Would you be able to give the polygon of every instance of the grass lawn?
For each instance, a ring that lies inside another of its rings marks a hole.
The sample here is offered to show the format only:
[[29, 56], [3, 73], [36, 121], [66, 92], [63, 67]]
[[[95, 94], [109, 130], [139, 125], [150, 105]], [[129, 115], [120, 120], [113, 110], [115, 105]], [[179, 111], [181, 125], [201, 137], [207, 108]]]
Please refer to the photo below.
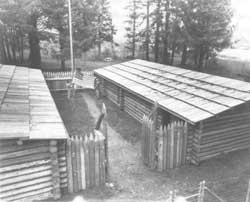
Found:
[[[95, 69], [111, 65], [123, 62], [124, 60], [115, 60], [111, 62], [99, 61], [98, 60], [94, 61], [86, 61], [80, 58], [76, 58], [75, 61], [75, 68], [79, 68], [83, 70], [84, 71], [91, 71]], [[55, 59], [49, 58], [42, 58], [42, 70], [45, 71], [61, 71], [60, 66], [60, 61]], [[71, 70], [70, 67], [71, 67], [70, 60], [67, 60], [66, 63], [66, 68], [69, 72]]]

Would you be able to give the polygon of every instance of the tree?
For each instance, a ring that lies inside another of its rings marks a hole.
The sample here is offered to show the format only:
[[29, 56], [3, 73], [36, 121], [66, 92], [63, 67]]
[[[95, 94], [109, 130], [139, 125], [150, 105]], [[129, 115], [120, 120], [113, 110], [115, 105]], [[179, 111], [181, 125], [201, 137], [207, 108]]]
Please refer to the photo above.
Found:
[[66, 57], [65, 53], [66, 45], [68, 34], [68, 24], [67, 20], [68, 16], [67, 14], [68, 10], [67, 9], [67, 2], [64, 0], [52, 0], [54, 1], [48, 0], [43, 0], [43, 2], [41, 5], [43, 15], [45, 19], [44, 18], [46, 28], [51, 29], [55, 29], [58, 31], [59, 37], [60, 55], [61, 65], [61, 69], [65, 71], [65, 63]]
[[31, 10], [27, 20], [28, 26], [29, 24], [31, 28], [28, 34], [29, 41], [30, 51], [29, 57], [30, 67], [40, 69], [41, 67], [41, 58], [40, 47], [39, 43], [40, 41], [38, 29], [38, 20], [40, 16], [40, 14], [38, 10], [34, 9], [35, 10]]
[[169, 56], [168, 52], [169, 40], [169, 26], [170, 10], [170, 0], [165, 0], [165, 21], [164, 40], [163, 44], [164, 42], [163, 53], [163, 63], [165, 64], [169, 64]]
[[127, 43], [126, 47], [130, 52], [131, 50], [131, 57], [134, 58], [135, 58], [136, 45], [139, 41], [140, 31], [138, 28], [140, 27], [142, 21], [141, 18], [141, 12], [142, 4], [141, 0], [130, 0], [128, 5], [127, 8], [129, 12], [129, 16], [128, 14], [129, 19], [125, 22], [130, 26], [128, 26], [125, 28], [127, 32], [126, 36], [127, 38]]
[[11, 64], [23, 64], [24, 60], [24, 49], [25, 33], [27, 33], [28, 29], [28, 27], [26, 23], [26, 15], [27, 17], [25, 10], [20, 6], [22, 2], [18, 1], [14, 2], [11, 3], [7, 1], [1, 1], [0, 4], [1, 11], [0, 14], [0, 32], [1, 60], [2, 63]]
[[146, 38], [145, 43], [146, 55], [146, 59], [149, 60], [149, 52], [150, 36], [150, 0], [147, 0], [146, 7]]
[[181, 0], [180, 6], [181, 6], [182, 13], [181, 17], [185, 27], [187, 35], [192, 47], [193, 47], [198, 65], [198, 70], [202, 69], [204, 65], [204, 61], [208, 59], [213, 52], [229, 46], [232, 33], [232, 29], [231, 24], [232, 15], [231, 0], [189, 0], [188, 3], [184, 0]]
[[111, 15], [108, 9], [109, 9], [109, 2], [106, 0], [98, 0], [97, 2], [99, 6], [98, 13], [97, 32], [96, 42], [98, 47], [98, 58], [101, 58], [101, 46], [104, 41], [111, 42], [112, 42], [113, 38], [113, 36], [115, 33], [114, 27], [112, 23], [112, 20]]
[[156, 25], [155, 32], [155, 36], [154, 49], [155, 59], [154, 57], [155, 62], [158, 62], [159, 58], [159, 52], [160, 36], [160, 29], [162, 25], [162, 11], [161, 13], [162, 0], [156, 0], [155, 18], [155, 27]]

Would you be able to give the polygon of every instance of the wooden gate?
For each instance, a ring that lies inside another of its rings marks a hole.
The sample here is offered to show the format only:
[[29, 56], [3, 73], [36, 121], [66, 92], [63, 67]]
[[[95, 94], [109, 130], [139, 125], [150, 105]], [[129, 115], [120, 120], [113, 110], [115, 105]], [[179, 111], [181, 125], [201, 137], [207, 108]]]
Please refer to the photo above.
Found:
[[67, 145], [67, 156], [68, 164], [67, 162], [68, 178], [68, 186], [69, 192], [76, 192], [92, 187], [101, 185], [105, 183], [106, 175], [106, 166], [105, 137], [100, 131], [96, 130], [89, 135], [81, 136], [74, 136], [69, 139]]
[[166, 126], [160, 126], [160, 130], [155, 130], [155, 128], [152, 120], [145, 116], [144, 116], [142, 120], [142, 143], [141, 150], [144, 163], [150, 167], [150, 168], [160, 170], [158, 171], [163, 171], [170, 168], [175, 168], [185, 164], [186, 163], [187, 139], [187, 125], [183, 122], [177, 121], [179, 122], [173, 122]]

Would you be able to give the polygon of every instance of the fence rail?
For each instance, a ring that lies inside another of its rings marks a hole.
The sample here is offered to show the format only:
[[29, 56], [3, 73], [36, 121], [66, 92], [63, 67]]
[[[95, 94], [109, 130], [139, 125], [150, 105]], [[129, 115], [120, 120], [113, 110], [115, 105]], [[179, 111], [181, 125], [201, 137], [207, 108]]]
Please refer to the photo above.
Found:
[[142, 120], [142, 154], [144, 163], [150, 167], [150, 168], [160, 170], [158, 171], [163, 171], [170, 168], [175, 168], [185, 164], [186, 163], [187, 137], [187, 125], [183, 122], [173, 122], [166, 126], [161, 126], [159, 130], [154, 130], [155, 127], [152, 120], [148, 117], [144, 116]]
[[50, 90], [53, 91], [57, 91], [68, 90], [68, 84], [72, 82], [72, 77], [73, 77], [73, 83], [75, 83], [75, 88], [77, 89], [81, 89], [85, 88], [90, 89], [94, 89], [94, 80], [95, 80], [93, 71], [83, 71], [79, 72], [73, 76], [72, 75], [72, 72], [68, 72], [43, 72], [43, 74]]

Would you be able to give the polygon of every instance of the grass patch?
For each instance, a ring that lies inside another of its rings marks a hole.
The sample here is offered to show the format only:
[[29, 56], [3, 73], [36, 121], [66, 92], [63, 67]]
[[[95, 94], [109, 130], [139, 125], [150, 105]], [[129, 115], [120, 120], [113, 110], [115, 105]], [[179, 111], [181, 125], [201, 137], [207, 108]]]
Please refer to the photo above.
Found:
[[93, 131], [95, 125], [95, 121], [92, 117], [89, 112], [86, 104], [82, 98], [80, 94], [76, 94], [74, 98], [70, 99], [71, 100], [67, 99], [67, 93], [65, 92], [55, 92], [57, 93], [52, 93], [54, 99], [57, 107], [59, 111], [67, 130], [70, 136], [75, 135], [81, 135], [88, 134]]

